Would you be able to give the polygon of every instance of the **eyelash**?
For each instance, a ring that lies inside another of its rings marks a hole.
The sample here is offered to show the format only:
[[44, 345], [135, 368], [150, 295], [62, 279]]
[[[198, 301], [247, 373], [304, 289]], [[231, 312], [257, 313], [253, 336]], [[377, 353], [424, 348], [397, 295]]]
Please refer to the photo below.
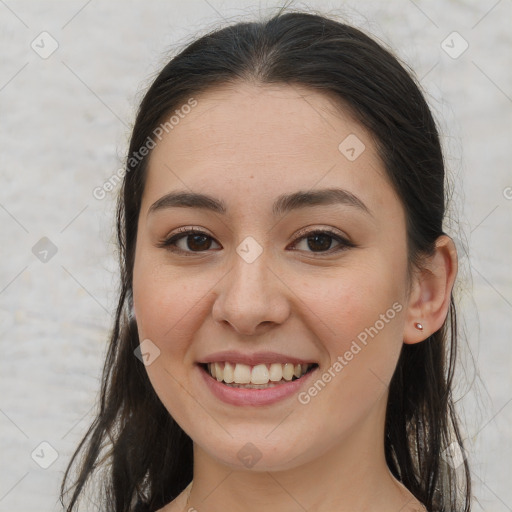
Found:
[[[335, 253], [355, 247], [355, 245], [347, 239], [341, 236], [337, 233], [328, 229], [322, 230], [314, 229], [309, 231], [305, 230], [300, 230], [294, 243], [295, 244], [314, 235], [327, 235], [332, 238], [340, 244], [338, 247], [332, 248], [325, 251], [316, 252], [312, 251], [305, 251], [315, 255], [322, 255]], [[205, 251], [185, 251], [176, 247], [176, 242], [185, 237], [191, 235], [203, 235], [213, 240], [215, 240], [208, 233], [194, 228], [185, 227], [178, 230], [178, 232], [163, 240], [158, 245], [158, 247], [166, 249], [174, 253], [181, 253], [190, 256], [207, 252]]]

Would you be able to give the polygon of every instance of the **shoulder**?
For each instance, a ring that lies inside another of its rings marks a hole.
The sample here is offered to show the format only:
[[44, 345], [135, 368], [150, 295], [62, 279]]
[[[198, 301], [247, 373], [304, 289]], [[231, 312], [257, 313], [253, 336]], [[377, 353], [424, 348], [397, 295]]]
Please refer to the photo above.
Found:
[[180, 500], [180, 495], [174, 500], [163, 507], [157, 510], [153, 510], [146, 504], [139, 502], [131, 512], [182, 512], [185, 506], [186, 502], [185, 500]]
[[191, 486], [191, 484], [189, 484], [174, 500], [166, 505], [162, 508], [158, 510], [154, 511], [147, 511], [150, 512], [183, 512], [186, 506], [188, 493]]

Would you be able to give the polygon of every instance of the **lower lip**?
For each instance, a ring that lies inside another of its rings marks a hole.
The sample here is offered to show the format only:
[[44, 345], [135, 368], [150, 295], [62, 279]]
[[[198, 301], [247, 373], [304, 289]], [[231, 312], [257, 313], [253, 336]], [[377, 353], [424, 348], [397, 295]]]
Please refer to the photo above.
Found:
[[269, 405], [285, 399], [298, 392], [301, 387], [305, 386], [312, 376], [318, 369], [318, 367], [307, 373], [301, 378], [271, 387], [260, 389], [242, 388], [232, 387], [224, 384], [218, 381], [199, 365], [197, 367], [210, 391], [223, 402], [233, 405], [242, 406], [256, 406]]

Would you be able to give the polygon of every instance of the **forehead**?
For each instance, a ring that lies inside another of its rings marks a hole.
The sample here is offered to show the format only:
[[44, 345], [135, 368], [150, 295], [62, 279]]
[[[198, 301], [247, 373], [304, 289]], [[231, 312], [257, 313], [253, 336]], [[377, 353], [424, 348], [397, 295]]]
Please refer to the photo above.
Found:
[[156, 145], [150, 157], [144, 196], [154, 200], [164, 193], [176, 188], [207, 192], [234, 202], [269, 202], [281, 193], [340, 186], [360, 196], [376, 206], [385, 204], [397, 199], [387, 179], [382, 163], [366, 129], [351, 116], [350, 112], [336, 104], [327, 96], [300, 86], [239, 83], [215, 88], [195, 97], [197, 104], [191, 109], [178, 109], [179, 119], [175, 116], [173, 126]]

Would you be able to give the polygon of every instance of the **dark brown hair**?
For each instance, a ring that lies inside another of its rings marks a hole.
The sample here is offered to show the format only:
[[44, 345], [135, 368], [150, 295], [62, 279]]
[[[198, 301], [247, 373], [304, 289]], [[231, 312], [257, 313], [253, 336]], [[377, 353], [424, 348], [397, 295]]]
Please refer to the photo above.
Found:
[[[420, 265], [421, 257], [432, 253], [436, 239], [442, 234], [446, 200], [444, 163], [437, 129], [429, 108], [415, 80], [389, 51], [359, 30], [319, 14], [281, 11], [265, 21], [237, 23], [212, 32], [194, 41], [168, 62], [155, 79], [141, 102], [132, 134], [122, 190], [118, 200], [117, 233], [120, 252], [121, 289], [104, 370], [98, 414], [72, 458], [62, 482], [61, 501], [69, 494], [66, 511], [74, 511], [93, 475], [102, 470], [100, 509], [111, 511], [156, 510], [174, 499], [190, 482], [193, 475], [192, 442], [164, 407], [152, 387], [144, 367], [133, 354], [139, 343], [136, 322], [129, 314], [132, 298], [132, 279], [138, 219], [148, 158], [131, 158], [171, 111], [212, 87], [249, 81], [256, 83], [299, 85], [338, 99], [372, 135], [390, 180], [405, 209], [410, 265]], [[463, 448], [451, 393], [457, 346], [456, 312], [452, 296], [448, 316], [442, 328], [417, 345], [404, 345], [390, 385], [385, 426], [385, 455], [390, 471], [431, 511], [468, 512], [470, 508], [470, 474], [466, 458], [457, 471], [443, 459], [443, 452], [453, 441]], [[66, 491], [72, 468], [79, 461], [79, 467], [73, 485]]]

